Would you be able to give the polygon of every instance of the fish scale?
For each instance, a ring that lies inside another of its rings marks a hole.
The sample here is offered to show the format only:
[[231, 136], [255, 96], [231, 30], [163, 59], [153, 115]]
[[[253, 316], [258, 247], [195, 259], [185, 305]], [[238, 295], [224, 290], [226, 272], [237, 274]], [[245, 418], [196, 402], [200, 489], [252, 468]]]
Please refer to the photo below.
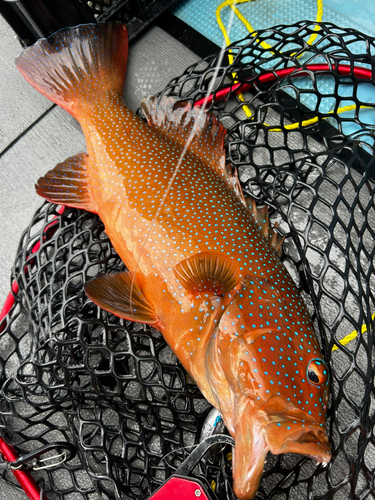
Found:
[[60, 164], [39, 180], [36, 188], [39, 194], [50, 201], [88, 210], [99, 214], [113, 245], [129, 271], [97, 277], [85, 285], [86, 293], [97, 305], [123, 318], [150, 324], [159, 330], [207, 399], [218, 408], [235, 442], [233, 469], [235, 494], [242, 500], [254, 498], [261, 479], [266, 453], [299, 452], [325, 465], [329, 462], [331, 454], [325, 427], [329, 376], [306, 308], [294, 284], [275, 251], [281, 242], [269, 241], [267, 216], [244, 198], [236, 176], [226, 164], [223, 146], [225, 130], [213, 115], [167, 97], [145, 99], [142, 104], [147, 123], [131, 112], [121, 100], [127, 54], [126, 28], [120, 24], [80, 26], [61, 31], [27, 49], [17, 60], [17, 67], [31, 84], [78, 119], [86, 139], [88, 154], [81, 153]]
[[[254, 225], [250, 214], [219, 177], [215, 176], [210, 168], [197, 162], [197, 158], [189, 152], [183, 158], [181, 167], [170, 189], [168, 196], [159, 213], [160, 200], [157, 198], [166, 191], [169, 181], [182, 154], [182, 147], [166, 140], [138, 118], [126, 127], [130, 137], [134, 136], [133, 126], [138, 129], [142, 137], [134, 146], [125, 135], [121, 141], [113, 141], [112, 135], [94, 113], [88, 116], [85, 112], [85, 128], [94, 129], [102, 141], [98, 145], [92, 140], [88, 148], [89, 156], [98, 157], [97, 163], [104, 162], [110, 166], [105, 169], [99, 169], [100, 183], [96, 183], [95, 187], [98, 192], [98, 203], [106, 203], [105, 207], [101, 211], [101, 216], [107, 227], [111, 227], [111, 220], [118, 217], [116, 211], [124, 209], [124, 196], [130, 208], [125, 216], [134, 221], [134, 227], [144, 235], [150, 234], [148, 241], [154, 245], [148, 249], [150, 257], [152, 249], [159, 254], [158, 246], [171, 246], [171, 252], [164, 255], [169, 258], [167, 271], [171, 271], [170, 265], [179, 262], [191, 254], [208, 250], [224, 252], [240, 262], [242, 273], [263, 274], [261, 268], [265, 260], [273, 259], [271, 252], [263, 238], [259, 238], [259, 228]], [[129, 225], [126, 221], [117, 235], [112, 231], [111, 239], [120, 256], [126, 261], [123, 248], [124, 234]], [[111, 114], [112, 124], [121, 124], [124, 120], [123, 104], [116, 104]], [[137, 250], [132, 249], [132, 254], [140, 258], [142, 254], [144, 238], [139, 238]], [[124, 151], [123, 156], [119, 158], [110, 154], [121, 144]], [[110, 145], [109, 156], [107, 151], [98, 153], [102, 142]], [[150, 144], [154, 144], [152, 156], [143, 154]], [[165, 269], [159, 265], [154, 264], [160, 273], [165, 274]], [[142, 272], [142, 262], [137, 265]], [[158, 261], [158, 255], [152, 258]], [[150, 229], [153, 222], [155, 229]], [[190, 211], [194, 217], [189, 218]], [[97, 197], [94, 191], [93, 198]], [[254, 250], [245, 253], [249, 249]]]

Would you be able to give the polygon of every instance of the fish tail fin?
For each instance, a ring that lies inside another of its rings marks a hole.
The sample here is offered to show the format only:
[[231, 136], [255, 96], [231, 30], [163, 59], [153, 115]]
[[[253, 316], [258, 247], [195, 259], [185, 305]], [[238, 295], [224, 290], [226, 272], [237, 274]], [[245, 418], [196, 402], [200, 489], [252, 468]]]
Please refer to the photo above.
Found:
[[92, 101], [98, 95], [103, 96], [103, 92], [113, 92], [121, 94], [123, 89], [128, 51], [128, 40], [126, 26], [120, 23], [111, 24], [89, 24], [61, 30], [45, 39], [41, 39], [32, 46], [26, 49], [16, 60], [16, 65], [24, 77], [41, 93], [76, 117], [84, 104]]

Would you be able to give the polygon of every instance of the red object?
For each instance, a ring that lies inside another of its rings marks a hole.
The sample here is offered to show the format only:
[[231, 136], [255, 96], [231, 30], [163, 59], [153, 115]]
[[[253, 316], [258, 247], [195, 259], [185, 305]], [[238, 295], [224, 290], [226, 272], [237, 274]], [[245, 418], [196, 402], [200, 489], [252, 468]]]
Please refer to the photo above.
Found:
[[[18, 482], [30, 500], [40, 500], [41, 496], [40, 490], [37, 484], [29, 472], [25, 471], [11, 469]], [[5, 442], [3, 438], [0, 437], [0, 451], [2, 455], [5, 460], [11, 462], [15, 461], [18, 457], [17, 453], [14, 447]], [[43, 496], [43, 500], [48, 500], [44, 494]]]
[[[222, 99], [227, 96], [230, 92], [245, 92], [254, 86], [254, 83], [263, 84], [263, 85], [272, 83], [279, 78], [284, 78], [293, 73], [295, 74], [291, 76], [303, 76], [312, 72], [332, 72], [336, 71], [335, 65], [321, 64], [311, 64], [313, 65], [308, 65], [304, 68], [297, 68], [294, 66], [262, 74], [257, 77], [250, 83], [240, 83], [232, 85], [220, 90], [209, 96], [196, 101], [195, 106], [209, 105], [213, 100], [217, 101]], [[340, 76], [348, 76], [352, 74], [356, 77], [367, 81], [373, 79], [373, 75], [372, 71], [365, 68], [357, 67], [352, 67], [349, 65], [342, 65], [338, 64], [337, 71]]]
[[211, 500], [214, 496], [209, 496], [200, 482], [194, 479], [172, 476], [169, 480], [152, 495], [148, 500], [172, 500], [176, 499], [181, 500]]
[[[14, 281], [12, 285], [12, 292], [9, 293], [6, 300], [0, 313], [0, 321], [2, 321], [9, 311], [14, 304], [15, 300], [13, 295], [18, 293], [18, 286], [17, 282]], [[0, 325], [0, 334], [5, 328], [6, 324], [5, 322], [1, 324]]]

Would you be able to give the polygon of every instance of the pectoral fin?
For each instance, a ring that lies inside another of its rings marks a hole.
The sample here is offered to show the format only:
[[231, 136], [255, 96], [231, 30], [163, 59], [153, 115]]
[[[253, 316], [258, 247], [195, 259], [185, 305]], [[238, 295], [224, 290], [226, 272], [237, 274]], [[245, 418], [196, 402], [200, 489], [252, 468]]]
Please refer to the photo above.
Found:
[[240, 281], [240, 277], [239, 268], [237, 262], [227, 256], [208, 251], [197, 254], [182, 261], [175, 266], [174, 271], [175, 275], [185, 289], [189, 292], [193, 294], [201, 292], [206, 292], [219, 296], [223, 295], [236, 287]]
[[155, 310], [143, 294], [141, 285], [137, 279], [131, 272], [123, 272], [117, 274], [107, 275], [96, 278], [86, 284], [85, 289], [86, 293], [92, 301], [100, 307], [122, 318], [130, 320], [155, 325], [159, 321]]

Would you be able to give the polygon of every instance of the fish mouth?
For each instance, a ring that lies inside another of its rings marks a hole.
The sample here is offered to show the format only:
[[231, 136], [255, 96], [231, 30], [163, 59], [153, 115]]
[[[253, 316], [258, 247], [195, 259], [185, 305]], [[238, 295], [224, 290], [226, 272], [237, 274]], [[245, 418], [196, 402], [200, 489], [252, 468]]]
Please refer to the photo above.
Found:
[[312, 421], [304, 420], [297, 420], [296, 419], [279, 422], [273, 422], [265, 426], [266, 436], [266, 440], [271, 452], [275, 455], [285, 453], [298, 453], [314, 460], [317, 464], [321, 463], [325, 465], [329, 463], [331, 459], [331, 449], [326, 431], [324, 427]]

